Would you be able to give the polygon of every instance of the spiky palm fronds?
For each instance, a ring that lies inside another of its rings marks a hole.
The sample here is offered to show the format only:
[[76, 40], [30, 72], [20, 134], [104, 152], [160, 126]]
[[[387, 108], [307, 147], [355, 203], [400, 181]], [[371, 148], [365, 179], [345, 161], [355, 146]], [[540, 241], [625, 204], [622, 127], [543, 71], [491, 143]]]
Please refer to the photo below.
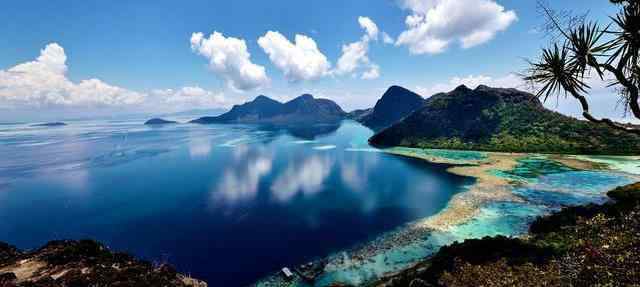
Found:
[[544, 102], [552, 95], [559, 95], [562, 93], [583, 93], [590, 88], [583, 80], [583, 77], [576, 71], [580, 70], [579, 65], [570, 56], [570, 50], [567, 45], [562, 45], [554, 44], [552, 48], [544, 48], [538, 62], [529, 62], [530, 67], [524, 80], [530, 83], [534, 86], [540, 86], [537, 96], [543, 98]]
[[[551, 94], [569, 94], [578, 100], [582, 107], [583, 115], [587, 120], [608, 125], [613, 128], [640, 135], [640, 127], [626, 125], [618, 123], [606, 118], [596, 118], [589, 112], [589, 101], [586, 96], [590, 87], [585, 83], [586, 75], [591, 69], [595, 70], [603, 80], [605, 72], [612, 74], [616, 80], [609, 85], [615, 87], [620, 97], [619, 101], [625, 104], [625, 112], [630, 111], [636, 118], [640, 119], [640, 69], [639, 65], [640, 41], [640, 0], [610, 0], [612, 4], [620, 5], [620, 12], [611, 18], [612, 23], [602, 30], [597, 23], [585, 23], [584, 21], [570, 25], [566, 28], [560, 25], [560, 21], [552, 10], [546, 6], [542, 5], [544, 14], [553, 25], [560, 35], [565, 36], [563, 45], [553, 44], [552, 48], [543, 49], [539, 62], [529, 62], [530, 66], [523, 79], [532, 84], [534, 88], [541, 87], [537, 95], [546, 101]], [[605, 34], [607, 35], [609, 40], [603, 40]]]
[[615, 29], [606, 29], [606, 33], [613, 35], [613, 39], [608, 44], [610, 48], [614, 51], [607, 63], [611, 63], [617, 60], [620, 61], [620, 64], [628, 69], [632, 69], [639, 64], [638, 63], [640, 50], [640, 1], [631, 1], [633, 4], [628, 4], [614, 17], [610, 17], [615, 25]]
[[617, 4], [623, 4], [621, 11], [611, 18], [614, 28], [604, 31], [614, 37], [607, 43], [608, 47], [612, 52], [606, 62], [609, 66], [609, 70], [615, 74], [621, 87], [618, 90], [621, 100], [625, 102], [631, 109], [637, 118], [640, 114], [640, 108], [638, 105], [638, 89], [640, 85], [640, 70], [639, 66], [640, 56], [640, 1], [636, 0], [617, 1]]
[[628, 0], [610, 0], [611, 3], [618, 4], [624, 4], [628, 2]]
[[607, 56], [606, 53], [609, 49], [611, 45], [599, 43], [602, 37], [606, 32], [606, 29], [601, 29], [599, 25], [595, 22], [591, 23], [583, 23], [568, 32], [567, 36], [569, 44], [568, 48], [570, 52], [571, 61], [575, 66], [575, 72], [579, 74], [584, 78], [585, 74], [590, 68], [594, 68], [600, 77], [603, 78], [603, 71], [599, 66], [597, 58]]

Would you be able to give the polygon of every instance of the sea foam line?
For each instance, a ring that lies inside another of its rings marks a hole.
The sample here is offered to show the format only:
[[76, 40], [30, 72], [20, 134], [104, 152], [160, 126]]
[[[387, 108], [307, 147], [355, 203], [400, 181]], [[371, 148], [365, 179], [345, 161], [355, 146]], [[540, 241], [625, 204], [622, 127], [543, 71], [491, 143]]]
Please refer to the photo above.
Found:
[[335, 145], [324, 145], [322, 146], [318, 146], [312, 148], [315, 150], [331, 150], [337, 148], [337, 146]]

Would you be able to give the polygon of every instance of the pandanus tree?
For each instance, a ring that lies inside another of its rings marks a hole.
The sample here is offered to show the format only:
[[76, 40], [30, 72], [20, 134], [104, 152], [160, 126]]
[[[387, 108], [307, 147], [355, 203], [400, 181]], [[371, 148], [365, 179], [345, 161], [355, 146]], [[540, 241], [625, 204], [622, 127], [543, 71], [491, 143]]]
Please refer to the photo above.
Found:
[[619, 7], [619, 12], [610, 18], [610, 23], [603, 25], [596, 22], [588, 22], [582, 16], [577, 22], [575, 17], [570, 21], [544, 4], [540, 5], [542, 12], [548, 20], [549, 31], [555, 36], [550, 47], [544, 48], [538, 60], [530, 61], [524, 79], [538, 90], [537, 95], [545, 101], [551, 96], [567, 95], [576, 99], [581, 106], [583, 117], [592, 122], [605, 124], [614, 128], [640, 135], [640, 127], [628, 124], [622, 124], [606, 118], [598, 118], [591, 113], [589, 103], [589, 92], [591, 88], [587, 81], [589, 77], [598, 77], [604, 81], [609, 81], [610, 86], [615, 87], [619, 101], [623, 105], [625, 115], [629, 114], [640, 120], [639, 90], [640, 80], [639, 56], [640, 44], [640, 0], [610, 0], [611, 4]]

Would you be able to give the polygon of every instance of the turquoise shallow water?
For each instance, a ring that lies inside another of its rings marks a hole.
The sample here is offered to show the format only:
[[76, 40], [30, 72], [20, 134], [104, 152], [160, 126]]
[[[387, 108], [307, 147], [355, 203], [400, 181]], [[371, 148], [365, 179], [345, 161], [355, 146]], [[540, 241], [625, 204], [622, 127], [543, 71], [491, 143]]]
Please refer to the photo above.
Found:
[[486, 153], [482, 152], [472, 151], [465, 151], [428, 149], [422, 149], [399, 147], [394, 147], [392, 148], [386, 149], [391, 152], [397, 152], [411, 154], [415, 155], [422, 158], [444, 158], [451, 162], [459, 162], [478, 161], [485, 160], [487, 157]]
[[615, 156], [574, 156], [579, 159], [584, 159], [599, 163], [607, 164], [611, 168], [622, 172], [626, 172], [632, 174], [640, 175], [640, 157], [636, 156], [631, 157]]
[[[529, 225], [535, 218], [566, 206], [594, 203], [600, 203], [606, 200], [606, 192], [613, 188], [638, 181], [638, 177], [627, 173], [607, 171], [579, 171], [548, 160], [545, 156], [532, 155], [521, 160], [514, 170], [503, 172], [492, 171], [492, 173], [514, 181], [511, 191], [520, 198], [518, 202], [505, 201], [489, 202], [482, 206], [476, 216], [467, 222], [452, 227], [445, 231], [436, 231], [424, 232], [422, 237], [407, 244], [397, 244], [391, 249], [374, 254], [366, 260], [353, 263], [352, 254], [360, 254], [354, 251], [363, 247], [356, 247], [352, 252], [346, 251], [332, 256], [333, 261], [338, 261], [318, 281], [314, 286], [327, 286], [334, 282], [341, 282], [357, 285], [380, 277], [385, 274], [403, 269], [434, 253], [442, 246], [466, 239], [500, 235], [509, 236], [519, 236], [527, 233]], [[414, 226], [410, 224], [384, 235], [391, 238], [395, 232], [401, 234]], [[269, 286], [279, 285], [267, 279], [258, 285]], [[309, 286], [304, 283], [294, 282], [289, 286]], [[448, 151], [442, 155], [457, 153], [454, 151]], [[467, 155], [451, 157], [457, 159]], [[370, 245], [376, 246], [375, 240]]]
[[517, 165], [514, 169], [507, 171], [502, 171], [496, 170], [491, 172], [498, 177], [506, 178], [511, 180], [528, 182], [533, 183], [537, 181], [542, 176], [553, 174], [558, 174], [566, 172], [574, 171], [574, 169], [563, 165], [557, 162], [551, 161], [545, 157], [540, 155], [532, 155], [519, 160]]
[[[268, 275], [284, 266], [292, 267], [313, 260], [326, 259], [330, 262], [315, 286], [327, 286], [334, 282], [358, 284], [404, 268], [437, 251], [441, 246], [466, 239], [494, 235], [516, 236], [524, 233], [533, 218], [564, 206], [605, 200], [604, 191], [638, 179], [625, 172], [637, 168], [637, 162], [628, 158], [596, 158], [615, 167], [617, 171], [578, 171], [550, 161], [544, 156], [528, 156], [513, 171], [492, 171], [495, 175], [514, 180], [513, 192], [522, 199], [518, 202], [491, 202], [482, 207], [476, 217], [447, 231], [409, 233], [413, 224], [440, 212], [455, 194], [465, 191], [475, 180], [447, 173], [447, 166], [388, 154], [366, 144], [373, 132], [356, 123], [346, 122], [338, 126], [286, 127], [171, 125], [157, 128], [143, 126], [141, 121], [71, 122], [69, 126], [57, 128], [30, 127], [24, 124], [0, 126], [0, 239], [25, 248], [33, 248], [53, 239], [95, 238], [118, 250], [127, 251], [152, 261], [173, 263], [181, 271], [210, 282], [212, 286], [242, 286], [257, 281], [264, 287], [284, 283]], [[426, 157], [441, 157], [462, 162], [486, 159], [486, 153], [406, 149]], [[289, 281], [286, 285], [305, 285]]]

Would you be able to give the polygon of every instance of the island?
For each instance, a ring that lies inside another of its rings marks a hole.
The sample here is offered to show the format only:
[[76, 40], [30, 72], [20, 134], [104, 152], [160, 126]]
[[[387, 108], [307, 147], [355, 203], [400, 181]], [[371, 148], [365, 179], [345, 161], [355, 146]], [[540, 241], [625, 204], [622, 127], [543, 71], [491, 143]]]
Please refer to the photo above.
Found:
[[339, 122], [345, 118], [346, 114], [339, 105], [332, 101], [327, 99], [317, 99], [309, 94], [305, 94], [283, 104], [263, 95], [256, 97], [253, 101], [240, 105], [236, 105], [228, 112], [219, 116], [211, 117], [204, 117], [191, 121], [191, 123], [206, 124], [277, 124], [281, 125], [302, 124], [333, 123]]
[[43, 123], [30, 125], [33, 127], [59, 127], [66, 126], [67, 124], [63, 122], [50, 122], [46, 123]]
[[144, 123], [146, 125], [161, 125], [174, 124], [178, 123], [175, 121], [171, 121], [159, 118], [154, 118], [149, 120]]
[[640, 136], [611, 128], [604, 124], [598, 124], [580, 120], [546, 109], [536, 95], [514, 89], [493, 88], [482, 85], [473, 90], [462, 85], [450, 92], [437, 94], [426, 100], [424, 106], [387, 128], [374, 135], [370, 140], [371, 144], [380, 147], [402, 146], [407, 147], [504, 152], [582, 154], [634, 155], [640, 151]]
[[364, 110], [358, 110], [354, 111], [349, 114], [351, 118], [360, 122], [364, 125], [375, 130], [380, 130], [389, 126], [401, 120], [405, 117], [424, 105], [425, 101], [421, 96], [409, 90], [399, 86], [391, 86], [377, 102], [373, 108]]

